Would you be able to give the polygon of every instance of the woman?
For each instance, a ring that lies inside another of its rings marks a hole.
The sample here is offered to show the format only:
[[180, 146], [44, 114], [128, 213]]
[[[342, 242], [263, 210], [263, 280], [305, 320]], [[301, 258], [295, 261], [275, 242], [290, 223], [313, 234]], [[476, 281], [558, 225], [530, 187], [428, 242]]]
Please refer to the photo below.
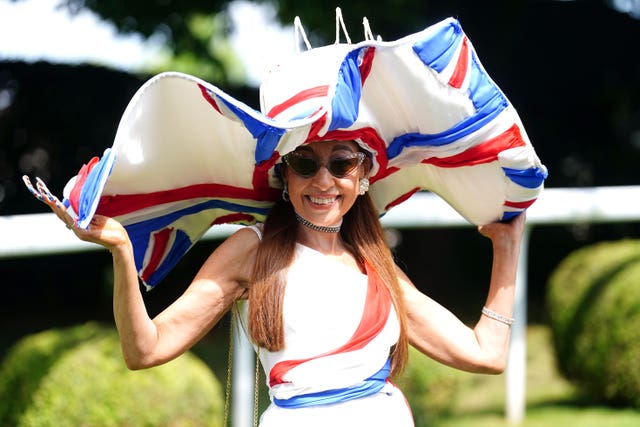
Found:
[[124, 228], [114, 219], [95, 215], [88, 230], [81, 230], [40, 180], [33, 191], [82, 239], [100, 244], [111, 250], [114, 266], [114, 313], [126, 364], [131, 370], [156, 366], [179, 356], [205, 335], [238, 300], [248, 299], [247, 321], [250, 336], [257, 348], [269, 383], [272, 403], [261, 417], [262, 426], [311, 425], [373, 425], [412, 426], [412, 416], [401, 392], [386, 379], [400, 372], [406, 360], [408, 342], [426, 355], [453, 367], [473, 372], [500, 373], [506, 365], [518, 254], [524, 223], [524, 214], [507, 223], [496, 223], [478, 227], [481, 234], [491, 239], [493, 246], [493, 269], [484, 314], [472, 330], [439, 304], [420, 292], [395, 264], [384, 242], [381, 226], [366, 189], [370, 164], [367, 156], [354, 141], [322, 141], [301, 146], [284, 157], [279, 169], [284, 183], [283, 198], [271, 210], [263, 227], [246, 227], [233, 234], [210, 255], [184, 294], [154, 319], [149, 318], [142, 299], [130, 241]]

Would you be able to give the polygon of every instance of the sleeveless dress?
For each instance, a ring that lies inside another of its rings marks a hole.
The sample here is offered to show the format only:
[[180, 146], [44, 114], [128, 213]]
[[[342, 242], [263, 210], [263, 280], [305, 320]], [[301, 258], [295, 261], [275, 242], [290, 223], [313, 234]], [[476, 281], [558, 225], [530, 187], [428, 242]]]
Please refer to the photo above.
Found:
[[[301, 244], [297, 244], [293, 263], [289, 268], [283, 306], [285, 346], [281, 351], [272, 352], [260, 347], [259, 355], [267, 380], [272, 404], [261, 414], [260, 427], [313, 426], [382, 426], [409, 427], [414, 425], [410, 409], [401, 391], [387, 380], [390, 365], [389, 354], [399, 335], [399, 322], [386, 288], [378, 283], [377, 274], [368, 266], [367, 275]], [[247, 304], [240, 311], [243, 325], [247, 320]], [[261, 231], [257, 226], [251, 228], [261, 237]]]

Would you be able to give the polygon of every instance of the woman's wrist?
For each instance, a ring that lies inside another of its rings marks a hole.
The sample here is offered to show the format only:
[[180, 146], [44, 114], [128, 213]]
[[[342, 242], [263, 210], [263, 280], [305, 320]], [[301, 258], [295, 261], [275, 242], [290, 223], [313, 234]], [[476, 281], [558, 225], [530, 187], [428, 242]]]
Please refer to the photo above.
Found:
[[122, 242], [108, 247], [106, 248], [111, 252], [114, 257], [118, 256], [123, 257], [127, 256], [133, 252], [132, 244], [128, 239]]

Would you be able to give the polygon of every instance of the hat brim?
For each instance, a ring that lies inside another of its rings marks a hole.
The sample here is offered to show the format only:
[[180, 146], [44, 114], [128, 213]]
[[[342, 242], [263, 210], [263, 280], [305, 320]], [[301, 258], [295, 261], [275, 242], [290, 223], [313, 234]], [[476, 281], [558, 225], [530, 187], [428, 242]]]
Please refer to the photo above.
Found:
[[305, 52], [288, 64], [282, 64], [261, 87], [262, 114], [216, 87], [195, 77], [179, 73], [163, 73], [148, 80], [133, 97], [122, 117], [113, 146], [92, 169], [74, 181], [65, 195], [79, 217], [79, 225], [86, 225], [95, 213], [115, 217], [125, 226], [132, 240], [138, 273], [149, 287], [158, 283], [197, 240], [214, 224], [231, 223], [249, 224], [263, 221], [280, 192], [281, 183], [274, 168], [282, 156], [302, 144], [335, 139], [354, 140], [373, 154], [370, 194], [380, 215], [421, 189], [437, 193], [471, 223], [484, 224], [513, 217], [532, 204], [543, 187], [546, 171], [535, 153], [515, 110], [481, 65], [473, 47], [455, 19], [449, 19], [395, 42], [368, 41], [353, 45], [333, 45]]

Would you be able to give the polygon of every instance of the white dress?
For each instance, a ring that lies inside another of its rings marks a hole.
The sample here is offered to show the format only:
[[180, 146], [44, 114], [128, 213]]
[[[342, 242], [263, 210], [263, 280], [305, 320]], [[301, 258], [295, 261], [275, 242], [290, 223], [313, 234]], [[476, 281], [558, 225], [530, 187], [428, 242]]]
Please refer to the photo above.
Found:
[[[368, 276], [301, 244], [297, 244], [294, 261], [289, 269], [283, 307], [285, 335], [285, 348], [279, 352], [269, 352], [261, 347], [259, 355], [266, 377], [272, 403], [261, 416], [260, 427], [309, 426], [387, 426], [402, 427], [414, 425], [410, 409], [401, 391], [387, 380], [389, 352], [399, 337], [399, 324], [388, 294], [371, 283]], [[247, 311], [245, 307], [241, 311], [244, 325]]]

